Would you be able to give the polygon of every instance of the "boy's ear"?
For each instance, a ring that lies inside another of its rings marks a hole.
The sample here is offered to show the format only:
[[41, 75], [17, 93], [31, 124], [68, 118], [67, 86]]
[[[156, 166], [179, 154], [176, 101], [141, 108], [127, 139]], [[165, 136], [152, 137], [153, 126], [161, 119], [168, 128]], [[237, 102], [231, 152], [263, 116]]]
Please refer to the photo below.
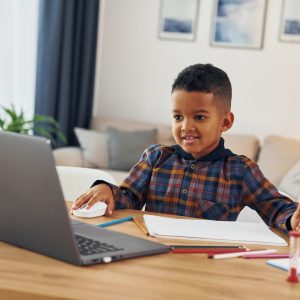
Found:
[[224, 117], [222, 126], [221, 131], [224, 132], [228, 131], [232, 126], [234, 121], [234, 114], [231, 112], [227, 112]]

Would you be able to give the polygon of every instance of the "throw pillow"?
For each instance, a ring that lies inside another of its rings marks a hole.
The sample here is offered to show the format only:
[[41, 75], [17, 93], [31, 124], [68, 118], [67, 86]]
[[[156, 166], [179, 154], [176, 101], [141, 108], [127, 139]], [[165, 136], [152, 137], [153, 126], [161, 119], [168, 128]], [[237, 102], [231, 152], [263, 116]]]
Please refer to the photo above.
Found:
[[279, 189], [284, 192], [288, 194], [293, 200], [298, 201], [299, 201], [300, 195], [300, 161], [298, 161], [288, 172], [283, 178], [279, 185]]
[[223, 137], [225, 141], [225, 147], [229, 149], [236, 154], [240, 155], [244, 155], [253, 160], [256, 161], [258, 152], [259, 152], [259, 141], [257, 137], [250, 135], [242, 134], [244, 135], [234, 134], [229, 134], [225, 133]]
[[144, 150], [149, 146], [156, 143], [157, 137], [157, 130], [155, 129], [134, 131], [124, 131], [111, 127], [107, 127], [108, 141], [108, 146], [110, 158], [109, 161], [109, 168], [111, 169], [128, 171], [138, 162]]
[[300, 158], [300, 140], [291, 139], [277, 136], [269, 136], [265, 138], [258, 160], [258, 164], [262, 171], [265, 176], [277, 187], [282, 179], [288, 171]]
[[78, 139], [80, 145], [83, 151], [83, 155], [86, 165], [87, 166], [92, 167], [107, 168], [108, 164], [109, 157], [108, 152], [108, 141], [107, 134], [98, 132], [97, 131], [80, 128], [75, 128], [75, 133]]

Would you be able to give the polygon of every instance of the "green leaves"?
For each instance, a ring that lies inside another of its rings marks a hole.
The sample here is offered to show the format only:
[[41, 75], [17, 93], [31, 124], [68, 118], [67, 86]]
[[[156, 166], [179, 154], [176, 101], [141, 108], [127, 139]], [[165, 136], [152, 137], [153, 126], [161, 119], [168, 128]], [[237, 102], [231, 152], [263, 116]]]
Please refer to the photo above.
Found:
[[60, 139], [65, 145], [67, 142], [65, 135], [60, 131], [58, 122], [54, 118], [38, 114], [35, 114], [33, 118], [28, 120], [25, 116], [23, 109], [18, 113], [15, 108], [13, 104], [11, 104], [10, 107], [0, 106], [0, 130], [9, 131], [23, 134], [27, 135], [32, 134], [35, 132], [44, 137], [50, 140], [54, 145]]

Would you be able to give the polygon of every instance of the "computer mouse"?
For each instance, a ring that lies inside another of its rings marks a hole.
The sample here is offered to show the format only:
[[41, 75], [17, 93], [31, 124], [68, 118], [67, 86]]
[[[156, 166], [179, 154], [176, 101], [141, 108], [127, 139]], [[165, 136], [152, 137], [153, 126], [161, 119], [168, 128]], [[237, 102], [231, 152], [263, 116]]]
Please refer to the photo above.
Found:
[[73, 215], [78, 217], [87, 218], [91, 218], [100, 216], [104, 215], [107, 207], [107, 204], [103, 202], [97, 202], [88, 209], [86, 208], [86, 204], [85, 204], [78, 209], [77, 210], [73, 210]]

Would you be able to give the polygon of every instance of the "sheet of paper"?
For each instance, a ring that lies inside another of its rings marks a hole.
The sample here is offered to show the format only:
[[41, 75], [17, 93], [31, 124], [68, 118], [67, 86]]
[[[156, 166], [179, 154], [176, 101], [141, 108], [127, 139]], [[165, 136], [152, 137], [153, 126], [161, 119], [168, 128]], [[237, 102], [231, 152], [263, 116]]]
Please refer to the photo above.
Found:
[[[288, 270], [289, 268], [289, 259], [275, 259], [271, 260], [268, 260], [267, 263], [268, 264], [275, 267], [279, 268], [283, 270]], [[300, 274], [300, 260], [299, 258], [297, 268], [299, 276]]]
[[287, 246], [286, 241], [275, 234], [263, 223], [259, 223], [224, 221], [202, 220], [177, 219], [171, 218], [148, 215], [144, 215], [144, 220], [150, 235], [163, 237], [195, 239], [224, 242], [233, 242], [282, 246]]

